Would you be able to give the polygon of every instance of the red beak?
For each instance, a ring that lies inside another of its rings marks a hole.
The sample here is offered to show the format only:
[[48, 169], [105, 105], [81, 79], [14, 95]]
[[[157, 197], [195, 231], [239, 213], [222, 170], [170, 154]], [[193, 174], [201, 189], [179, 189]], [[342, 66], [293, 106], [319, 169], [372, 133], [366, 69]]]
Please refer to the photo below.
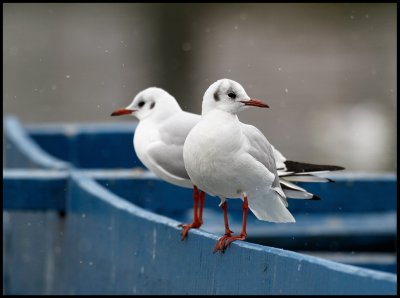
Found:
[[131, 114], [136, 110], [124, 109], [119, 109], [115, 111], [110, 115], [113, 116], [118, 116]]
[[251, 100], [241, 101], [241, 102], [248, 106], [253, 106], [258, 107], [269, 108], [269, 106], [265, 103], [262, 101], [258, 99], [249, 99]]

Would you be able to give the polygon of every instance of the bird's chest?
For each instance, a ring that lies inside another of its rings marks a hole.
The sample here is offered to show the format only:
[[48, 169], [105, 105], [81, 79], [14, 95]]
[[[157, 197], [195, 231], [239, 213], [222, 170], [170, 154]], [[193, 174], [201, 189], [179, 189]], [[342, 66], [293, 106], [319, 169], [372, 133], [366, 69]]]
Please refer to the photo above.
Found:
[[206, 123], [201, 123], [194, 128], [188, 137], [188, 141], [185, 145], [186, 153], [185, 165], [192, 180], [208, 192], [218, 195], [223, 192], [219, 188], [227, 183], [223, 181], [229, 180], [232, 182], [237, 179], [237, 174], [233, 171], [228, 170], [237, 163], [231, 158], [242, 150], [242, 133], [239, 124], [234, 122], [213, 120], [208, 119]]
[[140, 122], [137, 128], [136, 128], [133, 140], [133, 143], [136, 154], [141, 162], [146, 166], [148, 167], [149, 161], [148, 162], [147, 151], [147, 147], [153, 142], [158, 140], [159, 139], [159, 135], [158, 130], [150, 126], [141, 125], [141, 123]]

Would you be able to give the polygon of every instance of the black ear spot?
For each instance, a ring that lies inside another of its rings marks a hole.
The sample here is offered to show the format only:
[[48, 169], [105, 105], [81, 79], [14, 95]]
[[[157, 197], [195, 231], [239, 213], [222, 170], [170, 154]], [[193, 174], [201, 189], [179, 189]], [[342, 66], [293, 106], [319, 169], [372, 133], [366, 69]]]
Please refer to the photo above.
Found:
[[220, 99], [218, 93], [219, 92], [215, 92], [213, 96], [214, 96], [214, 100], [217, 101], [221, 100]]
[[155, 105], [155, 102], [153, 101], [150, 106], [150, 109], [153, 109]]
[[138, 108], [139, 106], [140, 108], [144, 106], [145, 104], [145, 102], [144, 101], [140, 101], [138, 104]]
[[231, 99], [235, 99], [236, 98], [236, 94], [232, 92], [228, 93], [228, 95]]

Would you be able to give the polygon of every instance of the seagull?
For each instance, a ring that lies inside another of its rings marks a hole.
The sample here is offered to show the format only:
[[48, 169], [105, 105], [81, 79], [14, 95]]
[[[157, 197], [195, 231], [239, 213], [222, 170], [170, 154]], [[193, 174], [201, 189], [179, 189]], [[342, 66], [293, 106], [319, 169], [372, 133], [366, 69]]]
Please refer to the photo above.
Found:
[[205, 193], [198, 190], [197, 186], [192, 183], [186, 171], [183, 160], [183, 144], [189, 132], [202, 117], [199, 115], [183, 111], [180, 107], [175, 98], [166, 91], [160, 88], [154, 87], [150, 87], [138, 93], [134, 98], [130, 105], [125, 108], [114, 111], [110, 116], [131, 115], [138, 117], [139, 123], [135, 131], [133, 143], [135, 152], [140, 160], [149, 170], [162, 179], [172, 184], [182, 187], [189, 188], [193, 188], [194, 208], [193, 222], [190, 224], [181, 224], [182, 229], [181, 238], [183, 241], [191, 228], [199, 228], [202, 224], [202, 214], [203, 210]]
[[[248, 208], [260, 220], [283, 223], [291, 223], [295, 222], [293, 215], [289, 212], [287, 198], [318, 199], [318, 197], [297, 186], [294, 182], [304, 181], [327, 182], [331, 180], [311, 175], [312, 173], [343, 169], [337, 166], [314, 165], [287, 160], [284, 156], [271, 145], [261, 131], [255, 127], [240, 122], [237, 115], [241, 111], [249, 107], [269, 108], [267, 104], [258, 99], [251, 99], [240, 84], [232, 80], [226, 79], [221, 79], [210, 85], [203, 97], [201, 119], [190, 131], [184, 143], [183, 152], [184, 165], [193, 184], [203, 191], [213, 196], [219, 197], [224, 214], [225, 234], [216, 243], [213, 252], [219, 251], [223, 252], [234, 240], [246, 240], [246, 223]], [[242, 229], [240, 235], [234, 236], [229, 228], [227, 209], [227, 198], [238, 198], [243, 200], [242, 208], [243, 210]]]

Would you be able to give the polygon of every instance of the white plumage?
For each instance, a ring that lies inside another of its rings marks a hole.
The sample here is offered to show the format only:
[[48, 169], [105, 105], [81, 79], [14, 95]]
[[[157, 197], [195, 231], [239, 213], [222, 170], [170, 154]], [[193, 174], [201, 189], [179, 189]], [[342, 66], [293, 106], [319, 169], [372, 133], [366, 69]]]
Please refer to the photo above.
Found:
[[[288, 210], [286, 197], [280, 185], [272, 147], [268, 141], [258, 129], [250, 125], [241, 124], [236, 114], [246, 107], [246, 102], [251, 100], [239, 83], [224, 79], [212, 84], [204, 95], [202, 117], [198, 124], [189, 132], [184, 145], [183, 156], [186, 169], [193, 183], [206, 192], [220, 197], [223, 202], [227, 198], [243, 198], [248, 195], [248, 206], [258, 219], [276, 222], [295, 222], [294, 218]], [[235, 94], [233, 98], [228, 97], [230, 93]]]
[[[148, 169], [167, 182], [183, 187], [192, 188], [194, 183], [200, 183], [203, 189], [211, 194], [221, 196], [223, 201], [228, 197], [241, 197], [246, 190], [253, 199], [249, 201], [249, 207], [259, 219], [282, 222], [293, 222], [294, 218], [287, 209], [287, 197], [310, 199], [317, 197], [292, 183], [305, 181], [318, 182], [326, 182], [331, 180], [310, 175], [317, 171], [335, 170], [340, 167], [322, 166], [326, 168], [317, 168], [313, 165], [288, 161], [280, 152], [273, 147], [256, 127], [241, 123], [230, 110], [232, 106], [221, 101], [220, 105], [230, 112], [214, 109], [209, 113], [210, 106], [203, 103], [203, 121], [200, 115], [186, 112], [182, 110], [174, 97], [161, 88], [150, 87], [137, 94], [131, 103], [125, 108], [113, 112], [111, 116], [126, 115], [134, 115], [140, 120], [136, 129], [133, 143], [137, 156]], [[199, 124], [195, 131], [197, 144], [194, 149], [187, 149], [187, 156], [196, 156], [193, 160], [189, 161], [197, 164], [201, 171], [200, 177], [190, 177], [184, 162], [183, 150], [185, 141], [189, 133], [195, 125]], [[243, 174], [239, 179], [236, 171], [221, 173], [223, 166], [227, 162], [239, 166], [241, 170], [251, 176], [256, 171], [258, 179], [247, 180]], [[193, 216], [201, 219], [194, 226], [184, 225], [183, 239], [185, 238], [190, 227], [197, 227], [201, 225], [202, 203], [198, 215]], [[240, 159], [232, 160], [224, 153], [232, 151], [241, 151]], [[228, 173], [227, 180], [235, 182], [235, 187], [228, 186], [223, 183], [216, 183]], [[215, 101], [216, 94], [209, 92], [208, 97]], [[207, 169], [203, 167], [212, 160]], [[306, 170], [307, 166], [312, 166], [311, 170]], [[196, 193], [195, 196], [195, 208], [196, 210]]]

